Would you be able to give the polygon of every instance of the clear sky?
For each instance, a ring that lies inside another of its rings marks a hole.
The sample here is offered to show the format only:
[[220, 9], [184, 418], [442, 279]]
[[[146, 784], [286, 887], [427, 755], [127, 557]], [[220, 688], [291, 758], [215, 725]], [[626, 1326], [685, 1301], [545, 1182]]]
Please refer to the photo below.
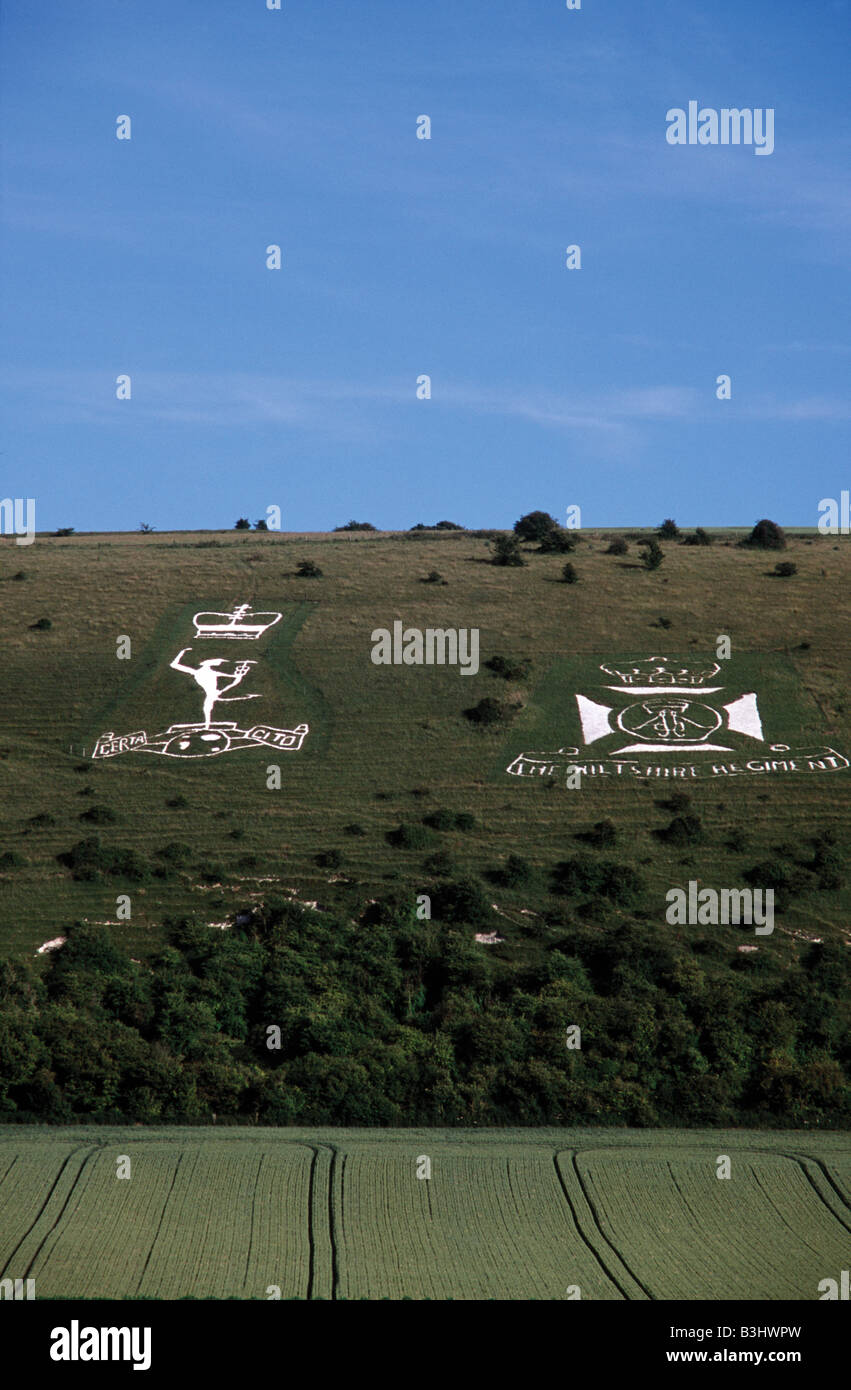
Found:
[[[817, 524], [819, 500], [851, 486], [849, 451], [849, 58], [849, 0], [585, 0], [575, 12], [562, 0], [286, 0], [273, 12], [263, 0], [3, 0], [0, 21], [4, 441], [0, 450], [0, 496], [36, 498], [38, 529], [116, 530], [227, 527], [280, 505], [283, 530], [325, 530], [353, 518], [391, 529], [448, 519], [470, 526], [510, 526], [523, 511], [581, 505], [583, 525], [748, 525], [766, 514], [782, 524]], [[776, 150], [760, 157], [752, 146], [671, 146], [666, 139], [668, 109], [774, 108]], [[266, 269], [266, 246], [281, 245], [282, 270]], [[116, 400], [116, 377], [131, 375], [132, 399]], [[582, 270], [565, 268], [569, 244], [581, 246]], [[718, 401], [716, 379], [729, 373], [733, 398]], [[432, 399], [416, 399], [419, 375], [432, 377]], [[118, 116], [131, 116], [132, 139], [116, 139]], [[420, 115], [431, 117], [431, 140], [416, 139]]]

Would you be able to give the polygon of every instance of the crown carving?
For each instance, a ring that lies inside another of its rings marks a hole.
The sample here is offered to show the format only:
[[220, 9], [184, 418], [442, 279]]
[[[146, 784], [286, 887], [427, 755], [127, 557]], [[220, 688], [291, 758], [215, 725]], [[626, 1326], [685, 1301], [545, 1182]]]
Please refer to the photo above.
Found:
[[716, 662], [709, 667], [688, 667], [676, 662], [669, 664], [669, 658], [649, 657], [634, 664], [622, 663], [618, 666], [602, 664], [600, 669], [618, 679], [624, 686], [657, 687], [698, 687], [718, 673], [721, 667]]
[[230, 613], [218, 612], [200, 612], [195, 614], [193, 619], [198, 639], [257, 640], [281, 619], [281, 612], [252, 612], [249, 604], [239, 604]]

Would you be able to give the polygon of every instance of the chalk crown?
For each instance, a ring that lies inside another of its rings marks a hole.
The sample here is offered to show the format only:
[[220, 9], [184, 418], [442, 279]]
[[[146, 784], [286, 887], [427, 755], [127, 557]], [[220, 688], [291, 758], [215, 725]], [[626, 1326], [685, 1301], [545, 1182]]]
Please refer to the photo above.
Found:
[[248, 604], [239, 604], [230, 613], [216, 612], [200, 612], [195, 614], [193, 619], [198, 639], [257, 640], [281, 619], [281, 613], [269, 612], [252, 612]]
[[623, 662], [617, 667], [601, 664], [600, 670], [618, 678], [625, 687], [698, 687], [720, 671], [718, 663], [702, 668], [685, 666], [668, 658], [655, 656], [637, 661], [633, 666]]

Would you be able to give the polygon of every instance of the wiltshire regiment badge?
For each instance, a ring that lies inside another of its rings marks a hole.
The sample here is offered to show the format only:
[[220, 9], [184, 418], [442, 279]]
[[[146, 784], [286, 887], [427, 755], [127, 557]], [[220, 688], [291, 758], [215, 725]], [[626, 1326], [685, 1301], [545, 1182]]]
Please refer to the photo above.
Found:
[[603, 674], [599, 691], [592, 694], [575, 693], [577, 723], [582, 742], [550, 752], [523, 752], [514, 758], [505, 771], [519, 777], [550, 777], [570, 771], [589, 776], [623, 776], [687, 778], [847, 770], [850, 761], [831, 747], [792, 748], [786, 743], [767, 743], [756, 691], [734, 691], [721, 682], [721, 665], [714, 661], [689, 665], [676, 658], [654, 657], [605, 661], [598, 668]]
[[[188, 644], [179, 650], [169, 664], [170, 670], [195, 683], [201, 703], [201, 719], [195, 722], [173, 723], [162, 732], [150, 735], [142, 729], [122, 736], [108, 730], [98, 738], [91, 756], [97, 760], [132, 752], [155, 753], [174, 758], [193, 759], [212, 757], [235, 750], [263, 746], [282, 752], [300, 751], [310, 727], [304, 722], [292, 728], [279, 728], [265, 722], [252, 723], [218, 719], [219, 707], [226, 703], [254, 701], [263, 698], [263, 692], [249, 689], [259, 660], [234, 658], [226, 643], [260, 643], [281, 620], [281, 612], [253, 612], [246, 603], [236, 605], [231, 612], [195, 612], [193, 619], [193, 633]], [[223, 655], [211, 655], [210, 642], [221, 646]]]

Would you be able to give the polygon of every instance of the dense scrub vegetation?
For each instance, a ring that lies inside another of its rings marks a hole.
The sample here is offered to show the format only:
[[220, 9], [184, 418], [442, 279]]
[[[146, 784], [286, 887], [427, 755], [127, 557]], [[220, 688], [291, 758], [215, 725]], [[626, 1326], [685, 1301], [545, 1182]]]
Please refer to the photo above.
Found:
[[[851, 1117], [847, 1076], [851, 1055], [851, 958], [842, 944], [811, 944], [792, 965], [768, 952], [742, 956], [710, 934], [677, 940], [635, 914], [642, 882], [616, 863], [583, 853], [555, 867], [556, 904], [527, 928], [540, 948], [525, 967], [474, 942], [472, 927], [494, 926], [488, 896], [476, 881], [449, 882], [434, 892], [435, 921], [418, 920], [415, 896], [403, 894], [369, 903], [358, 921], [279, 899], [239, 916], [226, 930], [179, 920], [169, 924], [168, 945], [145, 963], [134, 961], [102, 928], [78, 923], [44, 969], [25, 963], [0, 963], [0, 1121], [168, 1121], [330, 1125], [676, 1124], [844, 1127]], [[565, 1030], [576, 1023], [582, 1029], [582, 1050], [567, 1050]], [[525, 878], [529, 867], [520, 859], [507, 869]]]

